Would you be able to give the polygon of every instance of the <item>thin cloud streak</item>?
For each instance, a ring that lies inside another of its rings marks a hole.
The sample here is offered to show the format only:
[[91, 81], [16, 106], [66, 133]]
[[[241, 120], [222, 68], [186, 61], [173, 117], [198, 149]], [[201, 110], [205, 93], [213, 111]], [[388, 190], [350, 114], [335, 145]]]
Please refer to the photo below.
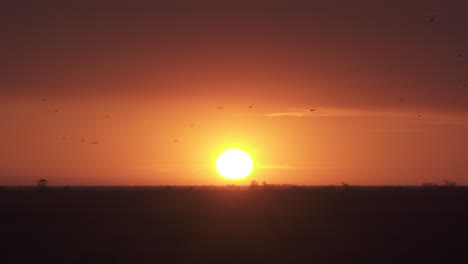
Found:
[[300, 112], [280, 112], [278, 113], [271, 113], [265, 114], [262, 116], [271, 117], [302, 117], [307, 116], [304, 113]]
[[422, 122], [420, 123], [447, 125], [455, 125], [468, 126], [468, 114], [423, 114], [419, 118], [420, 112], [407, 112], [385, 111], [371, 111], [348, 109], [335, 109], [331, 108], [329, 109], [322, 109], [312, 112], [306, 109], [291, 109], [286, 111], [254, 114], [234, 114], [235, 117], [256, 117], [279, 118], [283, 117], [302, 118], [328, 118], [326, 117], [334, 118], [373, 117], [403, 119], [412, 119], [420, 121]]
[[269, 165], [263, 164], [265, 165], [259, 165], [255, 168], [267, 170], [326, 170], [337, 169], [337, 167], [332, 165], [328, 166], [324, 165], [320, 166], [320, 165], [315, 166], [295, 165], [284, 164], [282, 165]]
[[163, 164], [153, 164], [140, 168], [145, 171], [160, 172], [168, 172], [179, 171], [183, 166], [175, 164], [165, 163]]

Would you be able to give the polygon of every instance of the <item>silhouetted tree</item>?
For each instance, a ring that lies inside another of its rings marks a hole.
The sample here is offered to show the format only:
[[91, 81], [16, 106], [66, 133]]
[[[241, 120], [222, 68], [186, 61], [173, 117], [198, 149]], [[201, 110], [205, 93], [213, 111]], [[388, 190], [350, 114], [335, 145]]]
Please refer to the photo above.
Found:
[[257, 189], [259, 185], [257, 181], [256, 180], [253, 180], [252, 182], [251, 180], [250, 189]]
[[457, 185], [458, 184], [454, 181], [448, 180], [444, 180], [444, 186], [447, 187], [456, 187]]
[[425, 188], [433, 188], [437, 186], [438, 185], [432, 182], [425, 182], [421, 184], [423, 185], [422, 186]]
[[42, 189], [45, 189], [47, 187], [48, 183], [49, 182], [45, 179], [39, 179], [37, 183], [37, 186]]

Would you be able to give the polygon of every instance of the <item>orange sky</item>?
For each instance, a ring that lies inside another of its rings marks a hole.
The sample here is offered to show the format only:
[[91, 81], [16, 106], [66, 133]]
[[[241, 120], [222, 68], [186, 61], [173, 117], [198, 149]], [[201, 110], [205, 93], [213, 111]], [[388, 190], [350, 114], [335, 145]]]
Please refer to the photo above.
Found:
[[[272, 183], [322, 185], [347, 183], [368, 185], [387, 184], [411, 184], [448, 179], [468, 184], [468, 87], [468, 20], [461, 10], [468, 8], [462, 1], [424, 1], [425, 6], [398, 1], [382, 4], [361, 0], [352, 5], [344, 1], [308, 3], [257, 5], [206, 4], [203, 8], [194, 5], [174, 6], [167, 4], [113, 5], [84, 4], [80, 6], [62, 4], [52, 7], [8, 5], [4, 15], [1, 56], [0, 133], [0, 185], [31, 185], [42, 177], [57, 185], [155, 185], [230, 184], [214, 172], [214, 159], [226, 147], [241, 147], [253, 156], [255, 164], [253, 175], [239, 183], [247, 183], [253, 179]], [[430, 16], [436, 16], [436, 23], [428, 23]], [[99, 145], [90, 145], [89, 141], [100, 141]]]

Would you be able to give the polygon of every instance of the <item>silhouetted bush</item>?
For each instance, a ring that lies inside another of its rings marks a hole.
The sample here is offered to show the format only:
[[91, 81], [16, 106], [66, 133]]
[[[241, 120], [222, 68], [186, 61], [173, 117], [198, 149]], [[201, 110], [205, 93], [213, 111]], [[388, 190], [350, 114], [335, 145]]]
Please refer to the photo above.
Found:
[[250, 189], [254, 190], [258, 189], [259, 185], [257, 181], [255, 180], [253, 180], [252, 182], [251, 180]]
[[292, 187], [294, 191], [298, 192], [303, 191], [305, 190], [304, 186], [299, 186], [301, 185], [297, 186], [299, 185], [295, 185]]
[[41, 189], [45, 189], [47, 187], [48, 183], [49, 182], [45, 179], [39, 179], [37, 183], [37, 186]]
[[422, 182], [422, 187], [427, 188], [433, 188], [437, 187], [437, 184], [432, 182], [424, 182], [423, 184]]
[[240, 187], [235, 184], [227, 184], [225, 189], [231, 191], [236, 190], [240, 189], [238, 188]]
[[457, 185], [458, 184], [454, 181], [448, 180], [444, 180], [444, 182], [443, 186], [446, 187], [456, 187]]

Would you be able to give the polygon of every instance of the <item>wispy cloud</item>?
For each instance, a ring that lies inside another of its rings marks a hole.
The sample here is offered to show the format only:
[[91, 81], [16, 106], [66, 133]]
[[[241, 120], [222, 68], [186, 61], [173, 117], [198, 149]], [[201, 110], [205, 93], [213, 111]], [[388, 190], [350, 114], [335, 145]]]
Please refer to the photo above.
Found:
[[418, 134], [436, 134], [439, 132], [438, 131], [433, 129], [415, 128], [387, 128], [383, 129], [373, 129], [369, 132], [380, 134], [409, 134], [413, 133]]
[[391, 116], [395, 116], [395, 113], [383, 112], [379, 112], [360, 110], [342, 109], [326, 108], [322, 108], [318, 110], [311, 111], [308, 109], [303, 109], [294, 108], [290, 109], [287, 109], [283, 111], [275, 112], [259, 113], [239, 114], [235, 114], [232, 116], [248, 116], [271, 117], [312, 117], [310, 118], [319, 117], [343, 117], [366, 116], [381, 116], [386, 115]]
[[174, 170], [177, 166], [176, 166], [173, 164], [153, 164], [149, 166], [144, 169], [147, 169], [158, 172], [169, 172]]
[[286, 116], [293, 117], [302, 117], [306, 116], [305, 113], [301, 112], [279, 112], [277, 113], [267, 113], [262, 115], [262, 114], [259, 116], [274, 117], [282, 117]]
[[308, 109], [298, 109], [294, 108], [292, 109], [288, 109], [284, 111], [279, 112], [275, 112], [252, 114], [237, 114], [232, 116], [252, 116], [275, 117], [308, 117], [312, 118], [317, 117], [386, 117], [399, 117], [414, 118], [418, 117], [418, 113], [411, 113], [388, 111], [382, 111], [362, 110], [350, 109], [328, 108], [322, 108], [317, 110], [311, 111]]
[[278, 118], [284, 117], [299, 118], [324, 118], [331, 117], [329, 118], [363, 117], [388, 118], [414, 120], [419, 120], [421, 123], [447, 125], [455, 125], [468, 126], [468, 114], [451, 114], [447, 113], [443, 114], [424, 113], [413, 111], [401, 112], [403, 111], [379, 111], [369, 110], [351, 109], [329, 108], [318, 108], [317, 110], [311, 111], [309, 109], [299, 108], [291, 108], [283, 111], [262, 113], [236, 114], [232, 116], [250, 116], [255, 117]]
[[167, 163], [163, 164], [151, 164], [147, 166], [142, 168], [143, 170], [159, 172], [179, 172], [183, 171], [186, 172], [195, 171], [206, 170], [212, 167], [213, 166], [207, 165], [187, 165], [171, 163]]
[[336, 169], [337, 167], [333, 165], [316, 165], [312, 166], [308, 165], [298, 165], [280, 164], [276, 164], [270, 165], [266, 164], [262, 164], [257, 166], [258, 169], [273, 170], [325, 170]]

